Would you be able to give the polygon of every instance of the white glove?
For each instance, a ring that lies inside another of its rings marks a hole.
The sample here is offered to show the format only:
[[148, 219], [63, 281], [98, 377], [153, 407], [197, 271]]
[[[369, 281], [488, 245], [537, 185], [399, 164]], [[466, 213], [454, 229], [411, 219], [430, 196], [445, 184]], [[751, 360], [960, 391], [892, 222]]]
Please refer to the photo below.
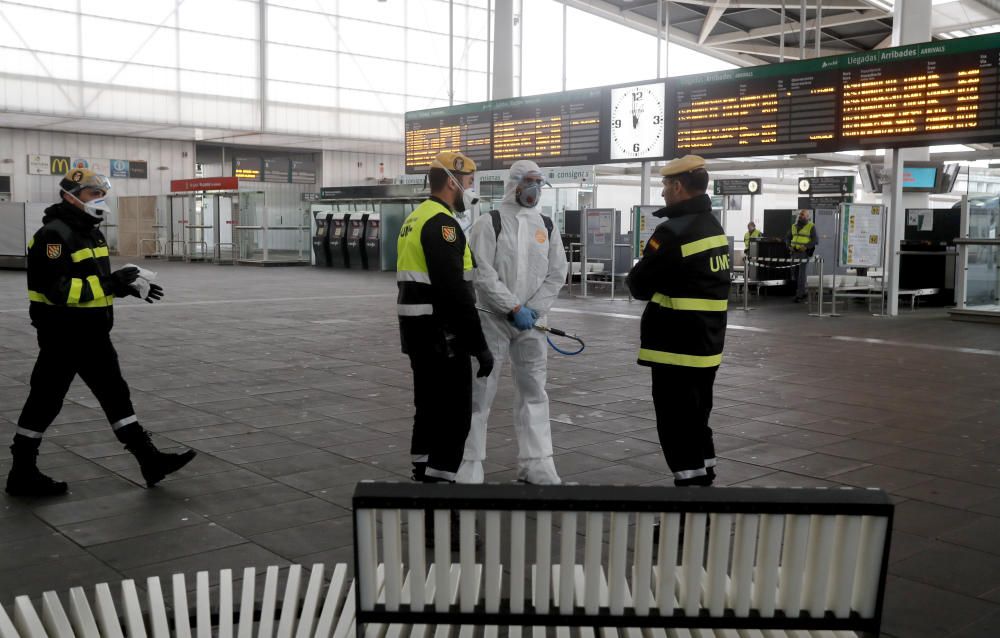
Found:
[[156, 279], [158, 273], [143, 268], [137, 265], [129, 263], [124, 266], [126, 268], [130, 267], [138, 269], [139, 273], [136, 280], [129, 285], [138, 291], [140, 299], [146, 299], [150, 291], [150, 283]]

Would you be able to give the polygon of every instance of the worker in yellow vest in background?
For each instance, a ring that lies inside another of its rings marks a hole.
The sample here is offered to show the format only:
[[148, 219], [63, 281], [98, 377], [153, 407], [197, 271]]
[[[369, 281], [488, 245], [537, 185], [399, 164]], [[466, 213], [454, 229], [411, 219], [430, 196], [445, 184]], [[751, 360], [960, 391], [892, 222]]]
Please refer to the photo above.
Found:
[[818, 243], [818, 237], [814, 223], [810, 221], [810, 211], [806, 209], [801, 209], [796, 220], [786, 236], [786, 243], [793, 259], [801, 259], [801, 263], [797, 269], [797, 285], [794, 300], [797, 303], [806, 298], [807, 294], [806, 290], [808, 261], [812, 256]]

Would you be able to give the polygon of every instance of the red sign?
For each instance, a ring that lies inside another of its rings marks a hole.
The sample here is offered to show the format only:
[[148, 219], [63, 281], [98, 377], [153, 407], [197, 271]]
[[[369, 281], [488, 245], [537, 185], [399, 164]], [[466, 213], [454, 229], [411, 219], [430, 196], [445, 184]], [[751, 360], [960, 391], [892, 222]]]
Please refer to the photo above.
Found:
[[171, 180], [171, 192], [196, 191], [221, 190], [238, 190], [239, 186], [239, 179], [235, 177], [215, 177], [211, 178], [203, 178], [191, 179]]

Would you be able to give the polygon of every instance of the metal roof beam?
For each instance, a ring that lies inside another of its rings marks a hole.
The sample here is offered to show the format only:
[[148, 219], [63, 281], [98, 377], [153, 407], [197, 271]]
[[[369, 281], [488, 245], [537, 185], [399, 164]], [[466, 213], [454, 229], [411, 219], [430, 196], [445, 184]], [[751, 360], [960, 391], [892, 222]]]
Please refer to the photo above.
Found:
[[[715, 49], [726, 51], [742, 53], [757, 56], [779, 58], [781, 54], [780, 47], [769, 44], [757, 44], [741, 42], [727, 45], [715, 45]], [[852, 49], [824, 46], [821, 52], [823, 56], [856, 53], [859, 49]], [[786, 47], [784, 54], [785, 60], [800, 60], [800, 52]], [[814, 51], [806, 50], [805, 55], [806, 59], [814, 58]]]
[[698, 44], [704, 44], [706, 40], [721, 18], [729, 5], [729, 0], [717, 0], [712, 7], [708, 10], [701, 27], [698, 39]]
[[[737, 9], [773, 9], [780, 10], [782, 5], [781, 0], [730, 0], [728, 8]], [[863, 0], [823, 0], [823, 10], [862, 10], [869, 9], [873, 6]], [[683, 4], [709, 8], [715, 5], [716, 0], [682, 0]], [[790, 0], [786, 0], [787, 8], [795, 8]]]
[[[651, 19], [631, 12], [627, 10], [621, 10], [617, 5], [601, 0], [557, 0], [568, 6], [623, 25], [649, 35], [657, 36], [658, 31], [655, 17]], [[743, 67], [764, 64], [765, 60], [751, 56], [728, 52], [704, 45], [698, 44], [696, 35], [675, 28], [671, 26], [669, 30], [669, 42], [678, 44], [724, 61]]]
[[[733, 33], [724, 34], [708, 37], [703, 43], [708, 46], [714, 46], [760, 38], [779, 36], [782, 32], [789, 33], [798, 33], [800, 29], [800, 23], [796, 21], [786, 22], [784, 27], [780, 24]], [[821, 29], [827, 29], [839, 26], [871, 21], [891, 17], [888, 13], [874, 9], [870, 9], [859, 12], [835, 15], [822, 18]], [[806, 30], [816, 30], [816, 19], [806, 21]]]

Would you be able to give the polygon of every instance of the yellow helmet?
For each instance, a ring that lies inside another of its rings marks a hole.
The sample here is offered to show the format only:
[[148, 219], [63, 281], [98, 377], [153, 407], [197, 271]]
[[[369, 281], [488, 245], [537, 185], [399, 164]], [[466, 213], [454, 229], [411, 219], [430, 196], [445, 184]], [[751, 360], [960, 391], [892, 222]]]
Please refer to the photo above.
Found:
[[97, 173], [87, 168], [72, 168], [64, 177], [60, 183], [60, 188], [68, 193], [75, 194], [85, 188], [100, 190], [106, 195], [110, 192], [111, 188], [110, 182], [106, 176]]
[[687, 155], [681, 158], [676, 158], [670, 161], [659, 170], [661, 176], [669, 177], [696, 170], [705, 168], [705, 161], [702, 157], [694, 155]]
[[477, 168], [475, 163], [472, 159], [460, 152], [452, 151], [444, 151], [439, 153], [431, 163], [429, 167], [444, 169], [452, 173], [469, 174], [476, 172]]

